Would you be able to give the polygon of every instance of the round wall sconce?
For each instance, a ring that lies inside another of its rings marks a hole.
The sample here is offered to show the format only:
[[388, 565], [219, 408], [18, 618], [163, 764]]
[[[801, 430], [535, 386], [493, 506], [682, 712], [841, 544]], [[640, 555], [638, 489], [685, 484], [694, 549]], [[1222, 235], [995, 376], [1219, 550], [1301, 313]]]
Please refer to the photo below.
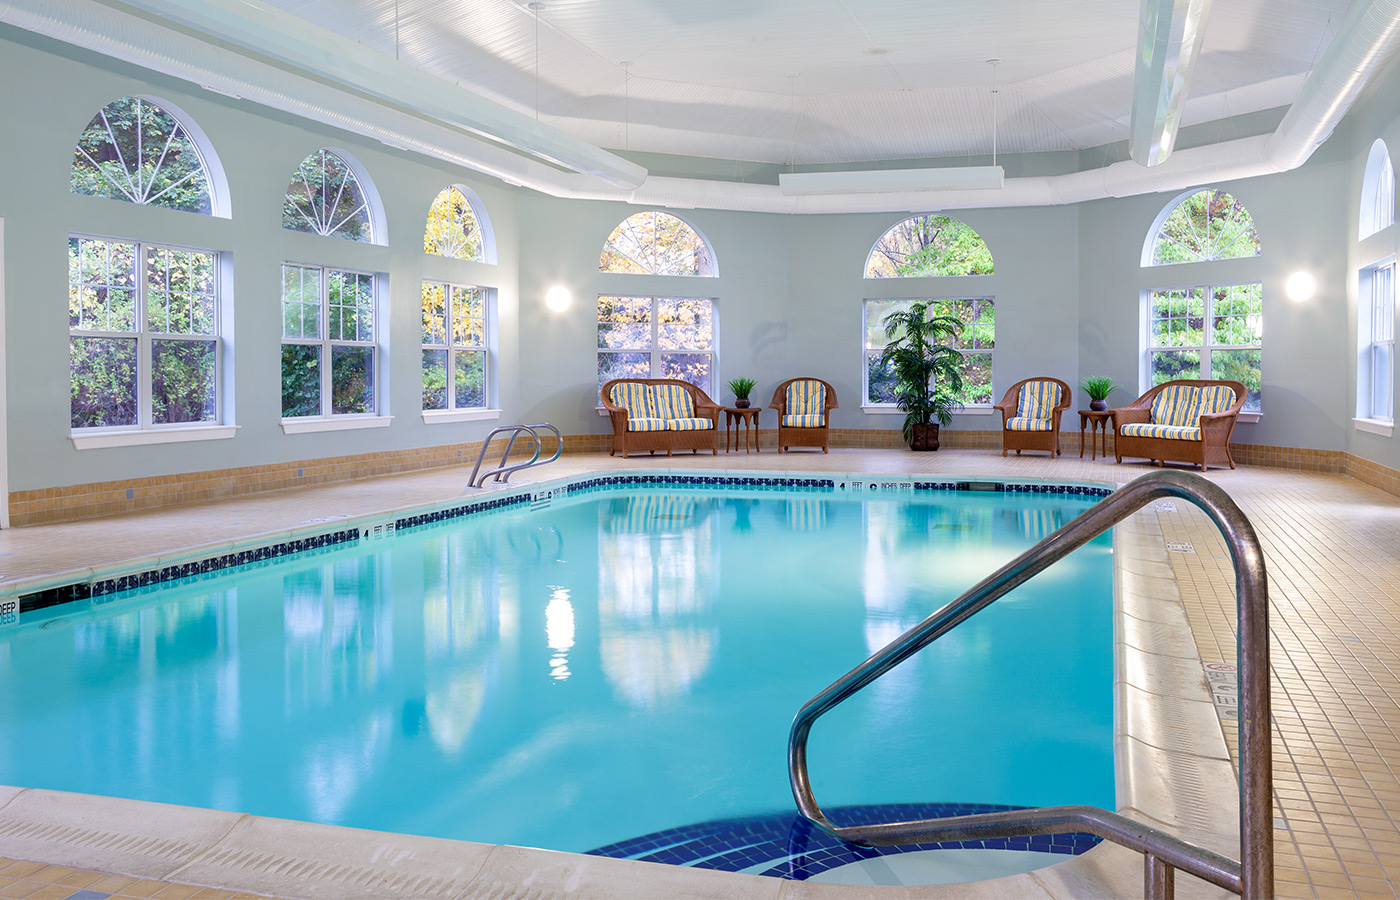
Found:
[[1285, 284], [1285, 292], [1289, 299], [1295, 302], [1304, 302], [1311, 299], [1315, 296], [1317, 288], [1316, 278], [1310, 273], [1305, 271], [1298, 271], [1289, 276]]
[[545, 299], [547, 307], [552, 311], [558, 313], [567, 310], [571, 304], [572, 300], [571, 292], [564, 286], [554, 286], [548, 290]]

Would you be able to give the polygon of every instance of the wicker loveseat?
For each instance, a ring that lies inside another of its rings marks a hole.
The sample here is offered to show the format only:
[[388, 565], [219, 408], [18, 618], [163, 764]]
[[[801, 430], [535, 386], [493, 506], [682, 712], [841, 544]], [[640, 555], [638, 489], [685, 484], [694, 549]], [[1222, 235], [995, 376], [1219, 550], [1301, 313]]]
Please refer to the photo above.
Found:
[[614, 432], [611, 456], [620, 451], [625, 458], [629, 452], [665, 450], [668, 456], [675, 450], [709, 450], [716, 455], [719, 429], [718, 420], [721, 408], [698, 386], [679, 379], [612, 379], [601, 389], [601, 399], [610, 416]]
[[1003, 456], [1013, 448], [1019, 456], [1022, 450], [1046, 450], [1052, 457], [1061, 455], [1059, 437], [1062, 412], [1070, 407], [1071, 391], [1067, 383], [1051, 377], [1037, 377], [1020, 381], [1010, 387], [1000, 402], [994, 408], [1003, 415]]
[[787, 380], [776, 387], [770, 406], [778, 415], [778, 448], [780, 453], [791, 447], [820, 447], [824, 453], [828, 453], [830, 428], [829, 411], [838, 406], [836, 394], [831, 385], [820, 379], [806, 377]]
[[1115, 456], [1120, 464], [1124, 456], [1143, 457], [1159, 464], [1166, 460], [1182, 461], [1199, 465], [1204, 472], [1210, 464], [1236, 467], [1229, 451], [1229, 442], [1246, 394], [1245, 386], [1236, 380], [1173, 380], [1154, 387], [1131, 404], [1111, 411], [1115, 430]]

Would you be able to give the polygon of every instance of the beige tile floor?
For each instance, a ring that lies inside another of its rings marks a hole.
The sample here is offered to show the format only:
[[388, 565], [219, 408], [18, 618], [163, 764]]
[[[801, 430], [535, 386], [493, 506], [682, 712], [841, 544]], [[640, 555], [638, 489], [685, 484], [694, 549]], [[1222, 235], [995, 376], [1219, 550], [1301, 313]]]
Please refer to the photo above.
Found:
[[[1277, 895], [1282, 898], [1400, 897], [1400, 587], [1400, 499], [1343, 476], [1243, 467], [1207, 475], [1228, 490], [1254, 522], [1263, 543], [1270, 574], [1276, 804]], [[83, 565], [93, 566], [292, 528], [318, 517], [361, 515], [466, 497], [465, 470], [453, 468], [123, 517], [0, 532], [0, 583], [75, 570], [72, 548], [81, 547]], [[532, 481], [596, 470], [656, 467], [967, 475], [1126, 481], [1152, 470], [1145, 465], [1027, 455], [1003, 459], [997, 452], [944, 450], [929, 455], [885, 450], [834, 450], [828, 455], [806, 452], [616, 459], [599, 454], [571, 456], [515, 480]], [[1170, 554], [1203, 662], [1234, 662], [1234, 583], [1223, 542], [1202, 513], [1181, 502], [1176, 512], [1157, 511], [1165, 540], [1190, 543], [1193, 551]], [[68, 898], [77, 890], [99, 890], [67, 879], [93, 876], [95, 886], [105, 876], [66, 869], [46, 885], [36, 880], [45, 869], [0, 858], [0, 897]], [[231, 897], [231, 892], [197, 893], [198, 887], [161, 885], [170, 894], [103, 891], [114, 896]], [[1234, 729], [1225, 730], [1234, 753]]]

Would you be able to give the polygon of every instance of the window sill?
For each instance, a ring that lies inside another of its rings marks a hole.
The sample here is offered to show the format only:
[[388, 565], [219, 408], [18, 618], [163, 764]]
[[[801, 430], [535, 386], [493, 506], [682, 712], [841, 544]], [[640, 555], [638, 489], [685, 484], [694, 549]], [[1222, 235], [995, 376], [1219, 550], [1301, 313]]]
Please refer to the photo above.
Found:
[[[866, 415], [905, 415], [904, 411], [897, 407], [865, 405], [860, 408]], [[954, 413], [954, 417], [963, 415], [972, 416], [989, 416], [994, 414], [994, 408], [990, 406], [972, 406], [962, 408]]]
[[421, 414], [424, 424], [443, 424], [464, 422], [498, 420], [502, 411], [498, 409], [477, 408], [464, 410], [424, 410]]
[[227, 425], [212, 426], [198, 426], [130, 431], [106, 431], [87, 433], [75, 431], [69, 434], [76, 450], [102, 449], [106, 448], [229, 439], [233, 438], [239, 426]]
[[393, 416], [345, 416], [330, 418], [282, 419], [281, 424], [284, 434], [294, 434], [380, 428], [387, 427], [392, 420]]
[[1258, 412], [1246, 412], [1242, 411], [1237, 416], [1237, 423], [1250, 424], [1257, 423], [1260, 419], [1262, 414]]
[[1353, 425], [1357, 431], [1388, 437], [1393, 437], [1394, 425], [1393, 420], [1389, 421], [1363, 418], [1353, 418]]

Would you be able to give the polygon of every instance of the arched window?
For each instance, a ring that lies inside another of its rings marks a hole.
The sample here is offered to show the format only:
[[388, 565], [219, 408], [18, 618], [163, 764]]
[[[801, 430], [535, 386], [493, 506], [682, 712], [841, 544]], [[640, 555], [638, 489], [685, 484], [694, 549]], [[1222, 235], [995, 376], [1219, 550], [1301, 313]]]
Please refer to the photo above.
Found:
[[1378, 139], [1372, 145], [1364, 173], [1360, 204], [1359, 237], [1363, 239], [1393, 224], [1395, 220], [1395, 181], [1393, 167], [1384, 142]]
[[[1184, 283], [1162, 275], [1165, 284], [1143, 292], [1143, 314], [1145, 318], [1143, 389], [1174, 379], [1225, 379], [1241, 381], [1247, 388], [1243, 411], [1256, 414], [1261, 409], [1263, 293], [1262, 281], [1240, 280], [1237, 267], [1214, 277], [1215, 267], [1193, 270], [1193, 281]], [[1224, 191], [1205, 189], [1181, 196], [1163, 209], [1144, 243], [1143, 265], [1149, 267], [1191, 262], [1206, 262], [1257, 257], [1261, 251], [1254, 221], [1242, 203]]]
[[290, 230], [369, 243], [383, 243], [382, 236], [376, 234], [373, 196], [369, 188], [368, 179], [348, 157], [341, 153], [323, 148], [301, 162], [291, 180], [284, 199], [283, 214], [283, 227]]
[[921, 215], [908, 218], [892, 227], [875, 243], [868, 257], [865, 278], [983, 275], [993, 274], [993, 258], [986, 244], [976, 231], [961, 221], [947, 216]]
[[213, 153], [198, 129], [160, 104], [143, 97], [129, 96], [113, 101], [97, 113], [78, 138], [70, 178], [71, 192], [209, 215], [215, 213], [216, 199], [206, 155], [214, 162]]
[[659, 211], [645, 211], [630, 216], [615, 228], [606, 241], [599, 261], [599, 271], [630, 274], [679, 275], [714, 277], [717, 273], [713, 254], [706, 240], [691, 226], [674, 215]]
[[495, 262], [491, 246], [489, 223], [475, 194], [455, 184], [440, 192], [430, 206], [424, 236], [424, 253], [479, 262]]
[[1260, 246], [1254, 221], [1245, 207], [1233, 196], [1223, 191], [1207, 189], [1185, 195], [1167, 207], [1159, 217], [1144, 254], [1143, 266], [1148, 266], [1254, 257], [1260, 254]]

